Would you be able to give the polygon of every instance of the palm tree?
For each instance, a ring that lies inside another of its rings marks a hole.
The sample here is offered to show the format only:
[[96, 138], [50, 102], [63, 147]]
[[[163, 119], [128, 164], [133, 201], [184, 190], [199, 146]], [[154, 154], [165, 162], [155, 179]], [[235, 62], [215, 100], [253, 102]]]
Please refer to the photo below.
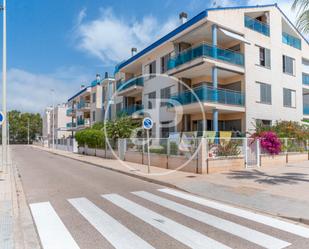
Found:
[[294, 0], [294, 2], [291, 8], [297, 11], [298, 18], [297, 16], [297, 22], [296, 24], [298, 29], [303, 32], [305, 33], [309, 33], [309, 0]]

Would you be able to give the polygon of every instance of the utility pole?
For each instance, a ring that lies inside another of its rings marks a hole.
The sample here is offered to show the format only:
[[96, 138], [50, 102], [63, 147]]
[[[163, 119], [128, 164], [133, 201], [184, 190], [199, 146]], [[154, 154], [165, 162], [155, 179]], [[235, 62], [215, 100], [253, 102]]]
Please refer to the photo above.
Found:
[[51, 89], [52, 99], [52, 148], [55, 149], [55, 113], [54, 98], [54, 89]]
[[28, 117], [27, 131], [27, 135], [28, 145], [30, 144], [30, 120]]
[[4, 118], [2, 126], [2, 167], [7, 164], [7, 116], [6, 89], [6, 72], [7, 68], [6, 61], [6, 14], [6, 0], [3, 0], [3, 7], [2, 5], [1, 9], [3, 12], [3, 61], [2, 76], [3, 80], [2, 91], [2, 111]]

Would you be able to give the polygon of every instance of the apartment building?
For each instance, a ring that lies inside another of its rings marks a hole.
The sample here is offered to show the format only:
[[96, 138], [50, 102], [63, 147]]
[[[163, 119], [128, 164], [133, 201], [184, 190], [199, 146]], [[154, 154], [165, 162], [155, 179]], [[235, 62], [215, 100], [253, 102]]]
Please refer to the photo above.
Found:
[[[107, 73], [105, 73], [105, 78], [101, 81], [101, 77], [98, 73], [95, 80], [91, 82], [89, 86], [81, 86], [81, 90], [75, 94], [75, 95], [68, 99], [68, 106], [67, 115], [70, 119], [66, 126], [68, 130], [72, 132], [90, 127], [95, 123], [99, 122], [104, 120], [105, 111], [108, 105], [108, 102], [114, 92], [115, 85], [113, 78], [109, 77]], [[112, 116], [106, 118], [111, 120]]]
[[[306, 40], [281, 10], [277, 4], [268, 5], [246, 6], [208, 9], [188, 20], [185, 13], [180, 14], [180, 25], [174, 30], [130, 58], [116, 66], [116, 72], [115, 77], [117, 84], [116, 112], [123, 111], [130, 115], [140, 114], [149, 115], [154, 119], [155, 125], [152, 132], [157, 136], [166, 137], [171, 132], [200, 131], [204, 130], [252, 132], [258, 122], [268, 125], [278, 120], [291, 120], [300, 122], [305, 119], [309, 119], [309, 46]], [[164, 100], [169, 99], [173, 104], [162, 101], [156, 107], [153, 100], [159, 98]], [[177, 115], [178, 108], [181, 107], [182, 116]], [[152, 110], [156, 109], [156, 115]]]
[[[66, 126], [67, 122], [69, 122], [70, 118], [66, 115], [68, 107], [66, 104], [59, 104], [53, 108], [51, 107], [47, 107], [44, 112], [43, 117], [43, 140], [45, 145], [50, 146], [52, 143], [53, 137], [57, 140], [69, 137], [71, 133], [67, 131]], [[53, 133], [55, 133], [54, 137]], [[57, 141], [54, 142], [57, 143]]]

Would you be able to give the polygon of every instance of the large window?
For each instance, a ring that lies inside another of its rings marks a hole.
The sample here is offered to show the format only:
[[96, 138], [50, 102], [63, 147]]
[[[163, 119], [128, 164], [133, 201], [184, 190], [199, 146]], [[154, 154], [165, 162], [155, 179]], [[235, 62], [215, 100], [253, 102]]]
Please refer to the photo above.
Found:
[[256, 119], [256, 125], [269, 126], [273, 125], [272, 124], [272, 120], [258, 119]]
[[92, 96], [92, 102], [95, 103], [96, 101], [96, 93], [93, 93]]
[[161, 108], [162, 106], [166, 106], [168, 103], [169, 102], [165, 102], [171, 97], [171, 87], [167, 87], [160, 90], [161, 105], [160, 103]]
[[270, 50], [266, 48], [260, 47], [258, 47], [259, 53], [259, 62], [258, 60], [259, 65], [264, 67], [269, 68], [271, 67]]
[[288, 56], [284, 55], [283, 56], [283, 72], [291, 75], [294, 75], [294, 68], [295, 60], [292, 58]]
[[92, 121], [95, 122], [96, 118], [96, 112], [94, 110], [92, 113]]
[[154, 90], [152, 93], [151, 91], [148, 95], [148, 109], [154, 109], [155, 107], [156, 92]]
[[296, 91], [294, 90], [289, 89], [285, 88], [283, 88], [283, 105], [284, 107], [288, 107], [295, 108], [296, 106]]
[[161, 57], [161, 72], [162, 74], [166, 72], [168, 68], [168, 62], [171, 56], [170, 52], [169, 54], [165, 55], [166, 56]]
[[269, 84], [258, 82], [257, 83], [259, 84], [260, 92], [260, 97], [259, 102], [265, 104], [271, 104], [272, 100], [271, 93], [271, 85]]

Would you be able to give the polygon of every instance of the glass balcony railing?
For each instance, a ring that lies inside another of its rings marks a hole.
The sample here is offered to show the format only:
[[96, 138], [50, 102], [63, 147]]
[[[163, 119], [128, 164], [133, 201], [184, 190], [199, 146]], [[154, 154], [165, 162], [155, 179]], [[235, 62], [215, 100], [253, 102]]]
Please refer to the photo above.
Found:
[[90, 103], [89, 102], [81, 101], [77, 104], [77, 109], [80, 109], [78, 110], [86, 108], [90, 108]]
[[304, 104], [303, 109], [303, 114], [305, 115], [309, 115], [309, 104]]
[[199, 101], [204, 102], [220, 103], [221, 104], [233, 105], [244, 106], [245, 104], [245, 97], [244, 93], [220, 88], [215, 88], [207, 86], [201, 86], [199, 87], [193, 89], [195, 96], [191, 91], [187, 91], [171, 96], [171, 98], [173, 105], [185, 105], [195, 103]]
[[[144, 109], [143, 105], [132, 105], [125, 107], [120, 111], [117, 112], [117, 116], [121, 116], [126, 115], [130, 116], [136, 112], [142, 111]], [[142, 114], [142, 112], [139, 113]]]
[[309, 74], [303, 73], [302, 76], [302, 81], [304, 85], [309, 85]]
[[125, 82], [121, 82], [117, 84], [117, 90], [120, 91], [127, 89], [133, 86], [144, 86], [144, 78], [142, 77], [138, 77], [140, 78], [134, 78], [129, 80]]
[[68, 108], [66, 111], [66, 115], [69, 116], [71, 116], [73, 112], [73, 109], [72, 108]]
[[242, 66], [244, 65], [244, 55], [240, 53], [231, 50], [219, 48], [205, 43], [203, 43], [197, 46], [186, 50], [171, 58], [168, 62], [168, 70], [172, 69], [178, 66], [195, 59], [201, 57], [208, 57], [224, 61], [230, 63]]
[[77, 126], [86, 126], [90, 125], [90, 119], [77, 119]]
[[288, 45], [298, 49], [301, 49], [301, 40], [295, 37], [284, 32], [282, 34], [282, 42]]
[[254, 18], [248, 17], [250, 16], [245, 16], [245, 27], [249, 28], [262, 34], [266, 36], [270, 36], [270, 29], [268, 24], [261, 22], [258, 20]]
[[76, 123], [74, 122], [70, 122], [66, 124], [66, 127], [69, 128], [75, 128], [76, 127]]

